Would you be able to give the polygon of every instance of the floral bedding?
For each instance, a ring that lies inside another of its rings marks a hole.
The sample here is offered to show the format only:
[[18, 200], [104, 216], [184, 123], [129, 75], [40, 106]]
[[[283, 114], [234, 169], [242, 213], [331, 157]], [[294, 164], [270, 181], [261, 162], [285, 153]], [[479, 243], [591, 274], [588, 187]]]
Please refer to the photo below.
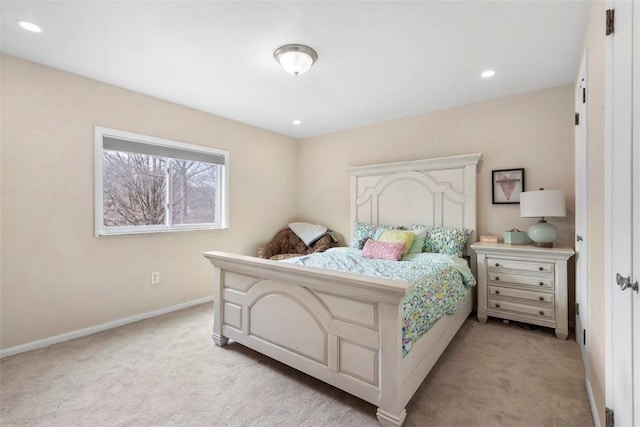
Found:
[[407, 282], [415, 286], [405, 296], [403, 303], [403, 340], [402, 349], [404, 358], [409, 352], [413, 344], [445, 314], [454, 314], [463, 303], [470, 287], [475, 285], [476, 281], [464, 259], [454, 256], [430, 253], [407, 254], [401, 261], [395, 261], [365, 258], [361, 256], [362, 251], [354, 248], [332, 248], [323, 253], [318, 253], [282, 261], [295, 264], [378, 277]]

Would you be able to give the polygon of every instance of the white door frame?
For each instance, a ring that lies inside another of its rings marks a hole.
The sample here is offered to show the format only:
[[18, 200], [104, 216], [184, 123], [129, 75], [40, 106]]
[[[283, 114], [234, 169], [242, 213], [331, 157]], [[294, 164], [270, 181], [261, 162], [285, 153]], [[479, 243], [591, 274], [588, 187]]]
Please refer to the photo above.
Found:
[[640, 271], [634, 271], [633, 258], [637, 267], [640, 253], [633, 251], [638, 249], [638, 228], [638, 199], [634, 203], [636, 211], [633, 215], [632, 190], [638, 195], [640, 185], [632, 185], [633, 179], [638, 177], [640, 145], [638, 141], [639, 125], [632, 120], [633, 105], [635, 101], [637, 115], [640, 78], [633, 70], [634, 60], [637, 67], [640, 60], [633, 50], [633, 25], [640, 31], [640, 13], [631, 0], [607, 0], [606, 8], [615, 10], [615, 28], [612, 36], [607, 37], [605, 44], [606, 55], [605, 66], [605, 229], [605, 315], [606, 329], [606, 406], [614, 411], [615, 425], [622, 426], [640, 425], [640, 385], [639, 378], [640, 362], [640, 328], [632, 326], [639, 324], [640, 298], [639, 293], [630, 289], [623, 291], [616, 285], [616, 275], [629, 276], [632, 282], [639, 280]]
[[589, 323], [588, 309], [589, 305], [588, 292], [589, 288], [588, 269], [589, 256], [588, 221], [588, 140], [588, 100], [589, 94], [588, 87], [588, 50], [585, 50], [575, 88], [575, 110], [578, 115], [578, 123], [575, 128], [575, 224], [576, 274], [575, 299], [576, 305], [575, 328], [576, 340], [580, 346], [587, 382], [590, 380], [589, 356], [591, 339], [584, 339], [584, 330], [589, 331]]
[[[633, 226], [633, 264], [632, 269], [634, 273], [633, 280], [640, 282], [640, 51], [640, 6], [636, 1], [633, 10], [632, 26], [633, 30], [632, 50], [633, 60], [633, 74], [632, 78], [633, 94], [632, 107], [633, 111], [632, 126], [632, 139], [633, 161], [632, 180], [634, 184], [633, 195], [633, 216], [632, 220]], [[632, 323], [634, 327], [633, 371], [634, 375], [634, 422], [640, 426], [640, 290], [633, 295], [633, 316]]]

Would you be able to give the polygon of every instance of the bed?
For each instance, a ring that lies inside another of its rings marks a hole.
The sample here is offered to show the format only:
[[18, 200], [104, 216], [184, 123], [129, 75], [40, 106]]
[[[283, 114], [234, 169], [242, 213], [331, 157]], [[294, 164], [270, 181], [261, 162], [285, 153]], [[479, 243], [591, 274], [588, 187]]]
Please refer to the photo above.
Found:
[[[404, 298], [414, 287], [407, 282], [280, 262], [221, 252], [207, 252], [203, 255], [212, 263], [214, 271], [214, 316], [213, 339], [216, 345], [223, 346], [231, 339], [345, 391], [377, 406], [377, 417], [381, 425], [401, 426], [406, 418], [406, 405], [471, 312], [472, 299], [470, 291], [455, 313], [443, 316], [403, 354], [402, 307]], [[350, 223], [443, 226], [473, 230], [468, 242], [475, 242], [476, 216], [476, 175], [480, 154], [457, 156], [347, 168], [350, 179]], [[351, 238], [356, 230], [352, 225]]]

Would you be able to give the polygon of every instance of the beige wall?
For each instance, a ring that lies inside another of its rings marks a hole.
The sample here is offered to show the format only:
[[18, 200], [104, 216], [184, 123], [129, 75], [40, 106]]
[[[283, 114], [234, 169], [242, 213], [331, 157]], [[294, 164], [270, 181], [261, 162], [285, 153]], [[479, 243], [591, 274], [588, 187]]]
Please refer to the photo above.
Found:
[[[533, 220], [520, 218], [517, 206], [491, 205], [490, 170], [525, 167], [527, 188], [562, 188], [567, 194], [569, 217], [552, 221], [560, 227], [562, 244], [573, 245], [573, 88], [569, 86], [548, 89], [311, 138], [296, 143], [292, 139], [215, 116], [9, 57], [0, 55], [0, 185], [0, 345], [2, 349], [210, 295], [210, 267], [200, 254], [209, 249], [250, 254], [280, 226], [295, 217], [325, 224], [346, 236], [349, 230], [348, 179], [344, 169], [349, 166], [478, 152], [483, 154], [478, 177], [478, 233], [499, 235], [513, 224], [525, 230]], [[231, 154], [230, 230], [93, 238], [93, 125], [103, 126], [229, 150]], [[604, 241], [604, 161], [604, 1], [596, 0], [583, 46], [589, 50], [589, 300], [590, 380], [600, 422], [604, 426], [605, 382]], [[149, 272], [161, 271], [161, 285], [149, 285]]]
[[[10, 57], [3, 56], [1, 67], [2, 114], [1, 193], [1, 349], [212, 295], [211, 266], [202, 256], [202, 251], [217, 250], [254, 254], [260, 242], [268, 241], [276, 230], [295, 217], [297, 206], [296, 168], [298, 147], [293, 139], [174, 104]], [[102, 126], [228, 150], [230, 154], [230, 230], [223, 230], [93, 238], [93, 133], [94, 125]], [[150, 271], [161, 272], [161, 284], [150, 286]]]
[[588, 232], [586, 240], [589, 244], [588, 265], [588, 277], [589, 319], [587, 340], [590, 344], [589, 364], [590, 368], [590, 382], [600, 426], [605, 424], [605, 365], [606, 333], [604, 271], [604, 196], [604, 127], [605, 81], [605, 3], [601, 0], [596, 0], [593, 5], [583, 48], [588, 49], [587, 77], [588, 91], [588, 177]]
[[344, 168], [352, 166], [474, 153], [483, 154], [478, 174], [478, 233], [502, 236], [503, 230], [516, 226], [525, 231], [535, 219], [519, 218], [519, 205], [492, 205], [491, 200], [491, 171], [495, 169], [525, 168], [526, 189], [563, 189], [567, 197], [568, 217], [549, 220], [559, 227], [561, 244], [573, 246], [573, 214], [574, 198], [573, 87], [566, 86], [532, 92], [458, 108], [435, 112], [312, 138], [301, 141], [299, 169], [299, 212], [301, 217], [314, 222], [320, 222], [341, 233], [348, 239], [349, 227], [349, 181]]

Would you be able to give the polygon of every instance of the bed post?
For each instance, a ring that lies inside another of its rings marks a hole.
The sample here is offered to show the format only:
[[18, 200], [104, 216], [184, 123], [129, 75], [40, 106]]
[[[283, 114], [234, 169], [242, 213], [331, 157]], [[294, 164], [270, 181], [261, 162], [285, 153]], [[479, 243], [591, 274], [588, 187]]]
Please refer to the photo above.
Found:
[[220, 267], [214, 266], [214, 277], [213, 281], [214, 291], [214, 296], [218, 296], [214, 300], [214, 320], [212, 338], [215, 344], [221, 347], [227, 344], [229, 338], [222, 336], [223, 317], [224, 319], [223, 306], [223, 294], [224, 296], [223, 287], [223, 274]]
[[401, 373], [402, 351], [402, 342], [401, 329], [402, 321], [401, 304], [379, 303], [379, 307], [380, 355], [380, 388], [381, 392], [379, 406], [377, 412], [377, 418], [382, 426], [402, 426], [406, 417], [406, 411], [401, 402], [400, 395], [400, 386], [402, 382]]
[[358, 217], [357, 214], [357, 199], [358, 195], [357, 191], [358, 179], [357, 175], [350, 175], [350, 213], [349, 220], [350, 218], [349, 233], [349, 240], [346, 245], [353, 247], [358, 246], [353, 242], [355, 231], [355, 223]]
[[471, 164], [467, 164], [464, 168], [464, 185], [467, 198], [467, 206], [472, 206], [472, 209], [465, 209], [465, 219], [464, 217], [465, 228], [471, 229], [472, 231], [467, 244], [466, 253], [469, 257], [470, 267], [473, 273], [477, 278], [476, 265], [476, 252], [470, 249], [471, 244], [478, 240], [477, 227], [477, 210], [476, 206], [477, 202], [477, 164], [479, 161], [479, 156], [475, 160], [471, 160]]

